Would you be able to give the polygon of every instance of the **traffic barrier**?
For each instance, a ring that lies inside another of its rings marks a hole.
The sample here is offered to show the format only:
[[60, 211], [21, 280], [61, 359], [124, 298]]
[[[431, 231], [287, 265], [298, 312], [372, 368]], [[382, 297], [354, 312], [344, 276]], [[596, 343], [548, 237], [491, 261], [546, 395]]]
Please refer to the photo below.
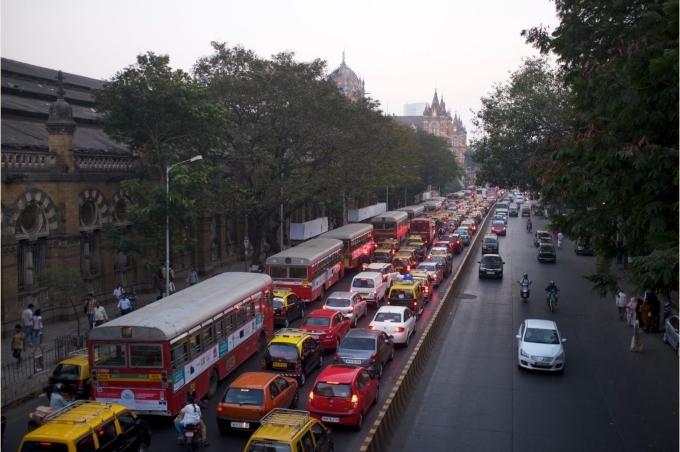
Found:
[[461, 264], [456, 272], [429, 322], [415, 346], [387, 398], [381, 407], [377, 417], [366, 435], [360, 448], [360, 452], [377, 452], [389, 450], [390, 441], [401, 420], [400, 415], [407, 406], [409, 397], [418, 382], [418, 378], [425, 365], [434, 342], [440, 334], [447, 315], [453, 307], [453, 296], [456, 292], [462, 279], [460, 276], [469, 268], [471, 260], [470, 256], [476, 253], [479, 247], [480, 237], [483, 237], [492, 214], [494, 203], [490, 207], [484, 220], [467, 251]]

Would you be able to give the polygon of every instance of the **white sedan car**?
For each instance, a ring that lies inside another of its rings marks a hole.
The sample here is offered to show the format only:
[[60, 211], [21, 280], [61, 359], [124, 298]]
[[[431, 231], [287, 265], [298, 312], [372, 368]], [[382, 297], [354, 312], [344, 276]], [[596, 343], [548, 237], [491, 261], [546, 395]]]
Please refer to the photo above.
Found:
[[526, 319], [521, 324], [516, 338], [518, 341], [518, 364], [520, 368], [540, 370], [562, 373], [565, 365], [565, 352], [563, 344], [567, 340], [561, 337], [555, 322], [550, 320]]
[[393, 337], [394, 344], [401, 344], [408, 346], [412, 335], [415, 333], [416, 317], [408, 307], [404, 306], [383, 306], [379, 308], [369, 326], [369, 329], [382, 331]]

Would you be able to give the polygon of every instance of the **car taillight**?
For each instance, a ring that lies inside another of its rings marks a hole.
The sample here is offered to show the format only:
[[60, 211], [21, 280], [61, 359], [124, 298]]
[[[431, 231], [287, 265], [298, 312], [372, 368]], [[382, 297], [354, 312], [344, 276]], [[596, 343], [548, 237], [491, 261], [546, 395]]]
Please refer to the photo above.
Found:
[[349, 307], [348, 310], [348, 312], [353, 312], [354, 308], [353, 307]]
[[373, 325], [369, 325], [369, 330], [374, 330], [377, 328]]
[[359, 399], [357, 395], [355, 394], [353, 394], [350, 400], [351, 403], [353, 408], [356, 408], [358, 405]]
[[314, 392], [312, 391], [311, 390], [308, 397], [311, 402], [314, 398]]
[[220, 405], [222, 404], [218, 404], [217, 408], [217, 412], [222, 412], [223, 410], [222, 406]]
[[371, 354], [370, 359], [371, 362], [374, 362], [376, 357], [376, 353], [375, 352]]
[[410, 269], [410, 265], [407, 265], [406, 267], [406, 271], [409, 272], [411, 268]]
[[405, 328], [403, 327], [396, 327], [394, 332], [401, 333], [405, 331]]

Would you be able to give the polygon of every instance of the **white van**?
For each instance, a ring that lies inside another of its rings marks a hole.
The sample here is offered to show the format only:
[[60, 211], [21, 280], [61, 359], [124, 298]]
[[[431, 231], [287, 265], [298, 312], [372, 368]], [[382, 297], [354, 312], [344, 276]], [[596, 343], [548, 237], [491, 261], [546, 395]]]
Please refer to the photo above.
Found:
[[351, 284], [350, 291], [354, 293], [358, 293], [370, 303], [371, 303], [378, 307], [385, 300], [387, 290], [389, 286], [389, 281], [385, 281], [382, 274], [378, 272], [365, 271], [357, 274], [353, 279]]

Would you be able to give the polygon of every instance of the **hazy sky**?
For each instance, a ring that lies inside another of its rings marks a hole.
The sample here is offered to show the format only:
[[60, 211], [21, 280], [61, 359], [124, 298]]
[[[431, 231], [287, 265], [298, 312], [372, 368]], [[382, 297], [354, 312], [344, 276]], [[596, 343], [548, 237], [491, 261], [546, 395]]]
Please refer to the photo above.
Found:
[[283, 50], [294, 51], [299, 60], [325, 59], [330, 72], [340, 64], [344, 49], [347, 63], [365, 82], [368, 94], [381, 102], [383, 110], [401, 116], [404, 103], [431, 101], [435, 86], [452, 111], [458, 112], [471, 133], [471, 111], [479, 109], [479, 98], [488, 93], [494, 83], [506, 80], [510, 71], [518, 67], [523, 57], [537, 54], [520, 36], [520, 30], [542, 24], [554, 29], [557, 23], [553, 3], [548, 0], [488, 0], [484, 2], [443, 0], [400, 1], [244, 0], [236, 2], [227, 0], [108, 0], [2, 0], [2, 57], [100, 79], [112, 77], [118, 70], [135, 62], [136, 55], [149, 50], [170, 55], [172, 66], [190, 70], [197, 58], [211, 53], [210, 41], [224, 41], [232, 45], [240, 44], [266, 57]]

